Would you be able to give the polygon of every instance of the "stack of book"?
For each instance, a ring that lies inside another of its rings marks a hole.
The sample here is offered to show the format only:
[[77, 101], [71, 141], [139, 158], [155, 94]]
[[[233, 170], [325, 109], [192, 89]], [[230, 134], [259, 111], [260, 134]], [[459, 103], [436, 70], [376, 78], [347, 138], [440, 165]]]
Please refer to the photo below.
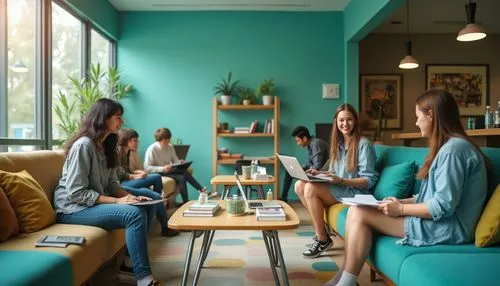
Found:
[[256, 211], [256, 215], [257, 221], [285, 221], [286, 219], [286, 215], [283, 209], [284, 208], [257, 208]]
[[194, 203], [187, 209], [183, 211], [183, 216], [188, 217], [214, 217], [217, 212], [220, 208], [220, 206], [218, 202], [214, 202], [208, 201], [210, 202], [202, 203], [197, 203], [199, 202]]
[[246, 133], [250, 133], [250, 127], [235, 127], [234, 129], [234, 133], [237, 134]]

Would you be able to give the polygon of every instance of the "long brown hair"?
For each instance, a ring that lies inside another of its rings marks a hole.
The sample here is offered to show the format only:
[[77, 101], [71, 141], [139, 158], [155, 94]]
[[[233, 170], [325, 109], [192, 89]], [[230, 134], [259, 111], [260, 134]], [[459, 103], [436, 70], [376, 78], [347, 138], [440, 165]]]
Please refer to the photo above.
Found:
[[337, 123], [337, 117], [341, 111], [346, 111], [351, 113], [354, 119], [354, 124], [353, 129], [351, 132], [351, 138], [348, 144], [348, 150], [346, 155], [348, 164], [347, 164], [349, 172], [353, 172], [357, 170], [357, 156], [359, 143], [361, 136], [361, 128], [359, 122], [359, 118], [358, 114], [352, 105], [346, 103], [341, 105], [336, 109], [336, 113], [334, 114], [332, 127], [330, 152], [331, 156], [331, 163], [336, 164], [338, 157], [338, 147], [340, 142], [344, 142], [343, 135], [339, 129]]
[[460, 116], [458, 106], [453, 96], [445, 90], [432, 89], [425, 92], [417, 98], [416, 103], [420, 111], [427, 115], [432, 114], [431, 135], [429, 138], [429, 152], [422, 166], [417, 175], [417, 179], [424, 179], [428, 177], [429, 170], [432, 163], [440, 149], [451, 137], [456, 137], [464, 139], [470, 143], [486, 158], [477, 145], [467, 136], [460, 120]]
[[123, 114], [123, 108], [121, 104], [111, 99], [103, 98], [95, 102], [84, 117], [77, 133], [67, 141], [64, 147], [66, 155], [68, 155], [74, 143], [81, 137], [88, 137], [97, 147], [102, 146], [103, 151], [106, 158], [107, 166], [109, 168], [113, 168], [117, 166], [117, 146], [118, 138], [117, 134], [110, 134], [106, 137], [107, 127], [107, 120], [116, 114]]

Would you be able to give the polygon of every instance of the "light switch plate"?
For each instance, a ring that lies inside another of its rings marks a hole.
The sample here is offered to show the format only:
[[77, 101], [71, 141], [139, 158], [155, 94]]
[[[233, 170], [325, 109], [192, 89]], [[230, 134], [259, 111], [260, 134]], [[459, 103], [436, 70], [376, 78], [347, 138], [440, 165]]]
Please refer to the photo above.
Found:
[[323, 91], [322, 98], [325, 99], [339, 99], [340, 97], [339, 88], [339, 84], [323, 84]]

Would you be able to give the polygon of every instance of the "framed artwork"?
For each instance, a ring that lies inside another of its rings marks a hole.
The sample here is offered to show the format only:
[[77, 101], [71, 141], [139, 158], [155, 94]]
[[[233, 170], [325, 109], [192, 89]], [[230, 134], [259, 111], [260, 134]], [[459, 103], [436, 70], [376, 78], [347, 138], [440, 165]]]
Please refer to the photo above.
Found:
[[382, 129], [402, 129], [402, 110], [403, 106], [402, 89], [402, 74], [362, 74], [360, 77], [360, 117], [362, 121], [368, 121], [367, 129], [375, 128], [380, 117]]
[[489, 102], [489, 86], [488, 82], [489, 76], [488, 74], [489, 66], [485, 64], [479, 65], [438, 65], [428, 64], [426, 67], [426, 89], [436, 88], [437, 89], [444, 89], [450, 92], [455, 98], [460, 110], [460, 114], [466, 116], [483, 115]]

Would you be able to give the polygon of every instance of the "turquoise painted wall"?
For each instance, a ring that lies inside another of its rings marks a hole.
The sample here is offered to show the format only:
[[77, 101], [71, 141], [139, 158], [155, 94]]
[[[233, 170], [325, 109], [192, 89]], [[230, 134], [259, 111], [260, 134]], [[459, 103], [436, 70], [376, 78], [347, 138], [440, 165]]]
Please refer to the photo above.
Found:
[[113, 39], [117, 40], [119, 36], [119, 12], [115, 9], [113, 5], [106, 0], [66, 0], [67, 3], [80, 13], [86, 17], [103, 32]]
[[344, 59], [345, 93], [351, 104], [355, 106], [359, 106], [359, 77], [359, 59], [358, 42], [362, 39], [378, 26], [389, 16], [406, 2], [406, 0], [351, 0], [344, 10], [343, 20], [345, 52]]
[[[212, 102], [214, 85], [230, 71], [243, 85], [255, 88], [262, 79], [271, 77], [275, 79], [281, 101], [280, 152], [298, 156], [300, 160], [306, 160], [306, 152], [296, 146], [290, 134], [295, 125], [305, 125], [314, 133], [314, 123], [331, 121], [335, 108], [345, 99], [333, 100], [322, 100], [322, 83], [340, 83], [344, 83], [344, 50], [343, 17], [341, 12], [321, 12], [307, 13], [279, 12], [127, 12], [120, 15], [120, 38], [118, 42], [118, 65], [126, 82], [135, 85], [136, 91], [132, 97], [124, 100], [126, 125], [137, 130], [141, 137], [141, 153], [153, 140], [153, 133], [159, 127], [169, 127], [173, 133], [173, 137], [182, 138], [183, 142], [191, 145], [188, 160], [194, 160], [195, 177], [203, 184], [208, 185], [212, 174]], [[250, 155], [270, 155], [272, 144], [271, 139], [226, 139], [220, 143], [234, 152], [242, 151]], [[241, 125], [249, 125], [251, 120], [260, 119], [261, 126], [270, 113], [262, 111], [256, 113], [226, 112], [222, 120], [227, 120], [234, 127], [233, 121]]]

